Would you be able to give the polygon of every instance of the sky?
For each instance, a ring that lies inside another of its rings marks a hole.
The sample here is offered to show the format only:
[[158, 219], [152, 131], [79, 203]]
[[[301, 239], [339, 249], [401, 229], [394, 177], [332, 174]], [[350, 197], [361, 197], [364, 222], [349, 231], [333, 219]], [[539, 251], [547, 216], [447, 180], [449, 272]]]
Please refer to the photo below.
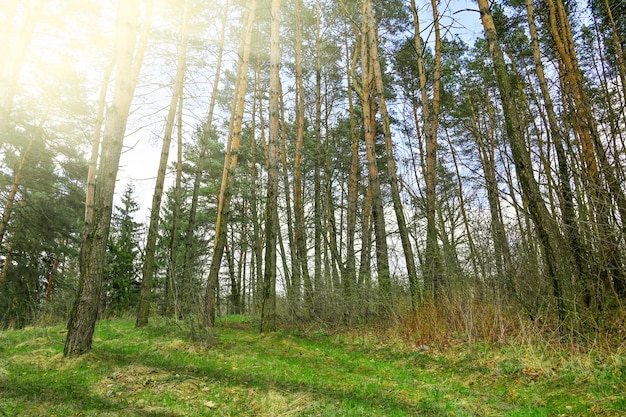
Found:
[[[130, 181], [135, 185], [135, 194], [140, 206], [140, 210], [137, 215], [137, 220], [143, 223], [148, 223], [161, 149], [160, 135], [163, 130], [166, 108], [145, 128], [138, 128], [140, 122], [136, 119], [131, 118], [127, 132], [133, 132], [126, 137], [125, 148], [121, 158], [115, 204], [119, 204], [121, 194]], [[468, 0], [444, 0], [439, 4], [442, 27], [449, 28], [449, 34], [461, 37], [465, 41], [469, 43], [483, 34], [475, 2]], [[423, 19], [421, 26], [423, 31], [422, 36], [426, 42], [434, 42], [434, 35], [430, 34], [429, 24], [432, 20], [430, 2], [422, 1], [419, 12]], [[192, 110], [193, 115], [188, 112], [185, 116], [186, 134], [190, 135], [190, 131], [197, 123], [197, 114], [203, 114], [206, 110], [201, 108]], [[163, 99], [162, 103], [165, 108], [169, 100], [169, 89], [162, 89]], [[175, 155], [176, 139], [174, 134], [170, 156], [170, 164]], [[166, 187], [173, 185], [173, 172], [168, 172]], [[208, 96], [203, 100], [198, 100], [199, 106], [208, 107]], [[172, 74], [175, 68], [171, 68]]]

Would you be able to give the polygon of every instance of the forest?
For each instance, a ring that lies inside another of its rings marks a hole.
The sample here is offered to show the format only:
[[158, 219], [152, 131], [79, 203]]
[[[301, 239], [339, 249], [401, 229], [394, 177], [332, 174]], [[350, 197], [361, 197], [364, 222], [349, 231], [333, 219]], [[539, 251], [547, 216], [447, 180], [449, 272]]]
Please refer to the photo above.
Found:
[[139, 329], [162, 317], [184, 324], [200, 341], [210, 338], [217, 319], [232, 314], [250, 316], [261, 333], [287, 327], [347, 329], [373, 325], [399, 329], [419, 347], [454, 340], [505, 344], [522, 334], [578, 345], [625, 345], [626, 257], [626, 3], [616, 0], [480, 0], [476, 2], [397, 0], [127, 0], [109, 3], [95, 0], [1, 0], [0, 9], [0, 83], [0, 329], [67, 323], [64, 357], [77, 357], [91, 351], [97, 320], [131, 316]]

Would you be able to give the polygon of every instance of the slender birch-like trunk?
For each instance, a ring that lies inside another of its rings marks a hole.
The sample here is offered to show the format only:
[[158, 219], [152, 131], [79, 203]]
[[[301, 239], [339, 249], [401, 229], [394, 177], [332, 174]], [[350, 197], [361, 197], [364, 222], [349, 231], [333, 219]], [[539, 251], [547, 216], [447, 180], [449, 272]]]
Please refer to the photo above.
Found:
[[215, 291], [218, 281], [219, 272], [226, 242], [226, 226], [229, 220], [231, 199], [234, 182], [234, 173], [238, 160], [248, 73], [248, 67], [251, 44], [251, 37], [256, 11], [256, 0], [252, 0], [246, 13], [244, 29], [240, 43], [240, 58], [237, 71], [238, 75], [232, 109], [229, 131], [229, 139], [227, 145], [221, 185], [218, 200], [218, 207], [214, 246], [205, 295], [204, 315], [206, 328], [214, 326], [215, 316]]
[[260, 331], [274, 331], [276, 323], [276, 287], [277, 259], [278, 215], [277, 211], [278, 195], [278, 182], [279, 134], [280, 110], [279, 106], [280, 82], [280, 61], [281, 57], [280, 42], [280, 14], [281, 4], [280, 0], [272, 0], [271, 7], [270, 52], [270, 91], [269, 114], [268, 169], [268, 181], [265, 220], [265, 264], [262, 300], [261, 305], [261, 314]]

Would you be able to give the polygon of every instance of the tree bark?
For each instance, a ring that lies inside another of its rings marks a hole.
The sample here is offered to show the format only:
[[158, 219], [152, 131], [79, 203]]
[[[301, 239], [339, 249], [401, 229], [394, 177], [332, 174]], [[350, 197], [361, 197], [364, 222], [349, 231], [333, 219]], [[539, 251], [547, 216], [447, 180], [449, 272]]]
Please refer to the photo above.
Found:
[[280, 81], [280, 10], [281, 4], [280, 0], [272, 0], [271, 7], [270, 52], [270, 95], [269, 112], [268, 171], [268, 181], [266, 207], [265, 230], [266, 245], [265, 252], [265, 265], [261, 314], [260, 332], [271, 331], [275, 330], [276, 310], [277, 238], [278, 218], [277, 208], [278, 196], [278, 161], [280, 108], [279, 107]]
[[[310, 282], [308, 263], [307, 238], [305, 221], [304, 198], [304, 186], [302, 176], [302, 164], [304, 141], [305, 125], [304, 108], [304, 97], [305, 93], [303, 79], [302, 56], [302, 28], [300, 6], [300, 0], [295, 0], [295, 59], [296, 81], [296, 144], [294, 154], [293, 180], [294, 198], [294, 211], [295, 225], [294, 242], [296, 249], [298, 267], [305, 282]], [[294, 283], [294, 287], [297, 286], [297, 300], [300, 296], [300, 280]], [[294, 278], [301, 275], [294, 272]]]
[[[599, 232], [598, 240], [599, 256], [604, 262], [598, 265], [602, 275], [601, 279], [604, 286], [613, 285], [620, 298], [626, 298], [626, 276], [622, 268], [623, 257], [618, 245], [618, 239], [610, 224], [610, 213], [614, 200], [621, 218], [626, 220], [626, 196], [615, 174], [614, 169], [609, 163], [599, 134], [597, 126], [583, 82], [583, 76], [579, 66], [572, 33], [565, 7], [561, 0], [548, 0], [549, 12], [549, 27], [559, 57], [563, 65], [566, 94], [570, 96], [573, 110], [572, 125], [579, 139], [584, 163], [584, 174], [589, 181], [591, 202]], [[622, 224], [622, 233], [626, 227]]]
[[524, 198], [528, 206], [529, 213], [537, 232], [542, 248], [548, 276], [551, 282], [553, 293], [557, 303], [557, 315], [563, 331], [574, 332], [578, 330], [580, 317], [577, 310], [577, 303], [573, 293], [573, 283], [577, 279], [570, 248], [560, 233], [558, 225], [547, 209], [543, 200], [539, 186], [534, 176], [531, 158], [522, 134], [523, 127], [518, 114], [514, 88], [511, 83], [493, 19], [487, 0], [478, 0], [482, 21], [494, 67], [505, 119], [505, 128], [517, 174]]
[[[379, 106], [383, 124], [383, 131], [385, 140], [387, 161], [387, 167], [391, 189], [391, 196], [398, 226], [398, 232], [400, 236], [410, 288], [412, 307], [415, 311], [419, 295], [417, 272], [414, 259], [414, 253], [410, 239], [406, 220], [402, 203], [394, 153], [390, 119], [386, 105], [385, 94], [383, 83], [383, 77], [378, 52], [378, 32], [376, 28], [373, 15], [370, 15], [369, 33], [370, 41], [369, 45], [371, 64], [374, 74], [374, 81], [377, 93]], [[439, 34], [438, 25], [438, 21], [436, 21], [436, 33]], [[437, 35], [437, 41], [439, 41], [439, 35]]]
[[182, 20], [181, 39], [179, 47], [179, 53], [175, 78], [165, 129], [155, 187], [153, 195], [148, 232], [145, 249], [142, 272], [142, 280], [136, 322], [136, 327], [143, 327], [147, 325], [149, 319], [153, 278], [155, 269], [155, 259], [156, 243], [159, 231], [160, 213], [165, 177], [169, 156], [174, 124], [177, 111], [177, 106], [182, 97], [186, 65], [186, 54], [189, 35], [189, 3], [185, 2]]
[[349, 316], [352, 309], [352, 305], [355, 300], [355, 292], [357, 283], [356, 264], [356, 254], [355, 250], [359, 177], [360, 164], [359, 157], [359, 144], [361, 137], [357, 134], [354, 105], [354, 100], [352, 91], [353, 87], [353, 77], [358, 57], [358, 41], [352, 60], [350, 57], [348, 42], [348, 36], [346, 35], [346, 71], [351, 147], [351, 157], [350, 170], [348, 180], [346, 226], [346, 251], [344, 275], [342, 279], [346, 304], [345, 314]]
[[574, 193], [571, 186], [571, 178], [569, 165], [563, 144], [568, 141], [564, 138], [564, 133], [560, 127], [545, 74], [539, 43], [539, 36], [535, 25], [533, 0], [526, 0], [527, 16], [532, 45], [535, 68], [548, 120], [550, 138], [556, 153], [558, 165], [559, 187], [559, 199], [561, 212], [565, 229], [565, 235], [568, 239], [573, 252], [578, 272], [583, 283], [590, 279], [584, 255], [587, 251], [583, 246], [577, 222], [573, 197]]
[[443, 280], [441, 252], [438, 240], [438, 233], [436, 223], [436, 211], [437, 199], [436, 195], [437, 163], [437, 141], [440, 94], [441, 48], [439, 21], [436, 2], [432, 0], [435, 36], [435, 49], [433, 83], [433, 96], [431, 101], [428, 96], [427, 79], [424, 62], [423, 46], [421, 40], [419, 21], [415, 0], [411, 0], [415, 32], [415, 48], [417, 53], [418, 67], [422, 105], [423, 125], [426, 157], [424, 175], [426, 182], [426, 216], [427, 224], [426, 247], [424, 266], [424, 273], [425, 287], [428, 292], [428, 296], [436, 300]]
[[376, 109], [374, 101], [376, 92], [369, 45], [373, 42], [370, 38], [372, 32], [369, 28], [373, 20], [371, 0], [364, 0], [362, 8], [362, 14], [363, 18], [361, 40], [361, 63], [362, 69], [363, 115], [369, 184], [372, 194], [372, 215], [374, 227], [379, 291], [382, 299], [382, 311], [389, 310], [392, 304], [391, 281], [388, 254], [387, 236], [379, 173], [377, 165], [376, 144]]
[[237, 71], [238, 76], [233, 103], [229, 133], [222, 178], [222, 183], [218, 200], [218, 207], [214, 246], [205, 295], [204, 315], [206, 328], [213, 327], [215, 320], [215, 289], [218, 282], [219, 272], [226, 242], [226, 227], [228, 223], [230, 214], [230, 205], [234, 181], [234, 171], [238, 162], [244, 107], [248, 74], [248, 67], [251, 44], [251, 37], [256, 11], [256, 0], [251, 0], [245, 22], [244, 32], [240, 41], [240, 58]]
[[112, 102], [108, 110], [104, 129], [101, 162], [96, 176], [97, 185], [95, 194], [93, 223], [85, 226], [81, 244], [79, 285], [77, 294], [68, 324], [68, 332], [64, 349], [64, 357], [70, 357], [84, 354], [91, 349], [93, 334], [98, 314], [99, 301], [111, 218], [115, 185], [130, 107], [136, 84], [133, 69], [140, 67], [140, 62], [134, 60], [140, 4], [140, 0], [128, 0], [121, 3], [118, 12], [118, 23], [115, 50], [117, 66], [115, 88]]
[[196, 218], [200, 187], [203, 171], [202, 165], [206, 158], [209, 150], [209, 146], [210, 136], [213, 130], [213, 119], [214, 111], [217, 100], [218, 90], [224, 53], [228, 14], [230, 7], [230, 1], [226, 1], [223, 12], [218, 52], [210, 102], [206, 120], [203, 127], [199, 141], [200, 152], [198, 159], [198, 165], [194, 177], [192, 196], [189, 212], [189, 218], [184, 239], [184, 250], [182, 271], [181, 278], [183, 283], [191, 281], [190, 273], [193, 255], [192, 250], [192, 245], [196, 222]]

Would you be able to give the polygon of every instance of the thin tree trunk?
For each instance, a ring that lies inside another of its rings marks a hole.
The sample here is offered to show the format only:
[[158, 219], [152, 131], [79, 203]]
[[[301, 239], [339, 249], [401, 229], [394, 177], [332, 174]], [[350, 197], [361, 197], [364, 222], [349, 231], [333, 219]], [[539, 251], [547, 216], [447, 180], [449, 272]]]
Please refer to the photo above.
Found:
[[[252, 136], [250, 152], [251, 157], [250, 166], [250, 185], [251, 207], [251, 220], [253, 225], [252, 250], [252, 263], [250, 283], [250, 290], [252, 293], [252, 311], [255, 313], [260, 312], [259, 294], [260, 296], [259, 285], [262, 275], [262, 254], [263, 240], [258, 212], [257, 185], [258, 180], [257, 167], [257, 149], [256, 126], [256, 100], [254, 100], [252, 115], [251, 126]], [[260, 98], [260, 66], [258, 64], [255, 72], [256, 84], [256, 92]], [[259, 106], [261, 111], [261, 98], [259, 100]], [[264, 115], [260, 112], [261, 121]]]
[[109, 83], [115, 64], [115, 55], [114, 53], [109, 63], [105, 68], [100, 88], [100, 93], [97, 112], [91, 145], [91, 150], [88, 169], [87, 184], [85, 207], [85, 224], [91, 224], [93, 217], [96, 180], [96, 175], [98, 158], [100, 151], [102, 128], [104, 120], [104, 114], [106, 106], [106, 97]]
[[214, 246], [205, 295], [204, 315], [206, 327], [213, 327], [215, 320], [215, 289], [217, 285], [226, 239], [226, 227], [228, 223], [230, 214], [230, 205], [234, 181], [234, 172], [238, 162], [239, 150], [247, 82], [252, 30], [255, 19], [257, 0], [251, 0], [245, 21], [245, 26], [240, 43], [240, 59], [238, 65], [238, 77], [235, 89], [229, 132], [229, 139], [227, 145], [221, 186], [218, 201], [218, 207]]
[[459, 167], [458, 158], [447, 129], [445, 129], [446, 137], [450, 150], [455, 170], [458, 185], [457, 192], [457, 196], [459, 200], [459, 209], [460, 209], [466, 236], [470, 252], [470, 259], [472, 266], [475, 279], [476, 277], [476, 282], [481, 282], [477, 278], [480, 276], [483, 280], [487, 277], [484, 268], [484, 263], [481, 263], [481, 270], [479, 274], [479, 268], [477, 262], [478, 255], [472, 234], [466, 208], [463, 187], [463, 182]]
[[228, 268], [228, 272], [230, 280], [231, 288], [230, 299], [231, 303], [230, 314], [241, 314], [241, 297], [240, 290], [241, 292], [241, 287], [237, 279], [235, 271], [234, 258], [234, 254], [232, 253], [228, 244], [225, 244], [225, 251], [227, 259]]
[[345, 315], [349, 315], [352, 310], [352, 304], [355, 299], [355, 289], [357, 283], [356, 268], [356, 256], [355, 249], [358, 194], [360, 165], [359, 156], [359, 142], [360, 138], [357, 132], [352, 90], [353, 86], [353, 76], [357, 62], [358, 56], [358, 45], [356, 48], [353, 58], [350, 59], [348, 44], [348, 37], [346, 34], [346, 63], [347, 69], [346, 73], [347, 81], [348, 107], [349, 112], [351, 143], [351, 161], [348, 181], [347, 204], [346, 227], [346, 253], [344, 275], [342, 279], [344, 290], [344, 296], [346, 303]]
[[[604, 0], [603, 4], [611, 27], [613, 48], [615, 48], [615, 57], [617, 61], [617, 65], [620, 81], [622, 93], [622, 105], [626, 105], [626, 56], [623, 50], [620, 36], [625, 35], [619, 31], [616, 24], [611, 5], [610, 0]], [[613, 3], [616, 9], [620, 3]]]
[[[322, 46], [321, 37], [321, 4], [320, 0], [316, 0], [316, 21], [315, 40], [316, 44], [315, 57], [315, 117], [314, 121], [315, 139], [317, 151], [315, 155], [314, 174], [314, 201], [313, 205], [314, 239], [314, 273], [312, 289], [308, 297], [310, 301], [310, 310], [315, 312], [317, 300], [323, 288], [322, 279], [322, 243], [323, 239], [322, 214], [323, 209], [321, 176], [322, 146], [322, 76], [321, 50]], [[305, 297], [307, 296], [305, 287]]]
[[174, 191], [174, 204], [172, 216], [172, 224], [171, 237], [168, 250], [169, 260], [167, 268], [166, 282], [166, 286], [165, 290], [166, 294], [165, 300], [166, 312], [171, 306], [173, 311], [177, 316], [182, 313], [182, 305], [179, 305], [180, 299], [180, 293], [186, 294], [184, 283], [187, 281], [182, 280], [183, 285], [179, 293], [175, 280], [178, 273], [178, 246], [180, 222], [180, 207], [182, 203], [182, 181], [183, 159], [183, 95], [181, 94], [179, 98], [177, 116], [177, 158]]
[[175, 78], [165, 129], [155, 188], [153, 195], [147, 239], [145, 248], [142, 272], [142, 279], [136, 323], [137, 327], [147, 326], [151, 304], [152, 282], [154, 277], [156, 244], [159, 229], [161, 204], [173, 130], [178, 104], [182, 97], [185, 76], [187, 48], [189, 35], [189, 5], [186, 1], [182, 19], [181, 39], [179, 47], [179, 53]]
[[415, 0], [411, 0], [415, 32], [415, 48], [417, 53], [418, 67], [418, 72], [422, 102], [422, 111], [424, 127], [424, 135], [426, 156], [424, 176], [426, 180], [426, 214], [427, 226], [426, 247], [424, 267], [424, 273], [425, 285], [431, 298], [437, 299], [439, 289], [443, 280], [441, 253], [438, 241], [438, 233], [436, 223], [436, 210], [437, 200], [436, 196], [437, 150], [437, 140], [440, 86], [441, 48], [439, 21], [436, 2], [432, 1], [435, 37], [435, 49], [433, 83], [433, 93], [432, 102], [428, 97], [427, 78], [425, 69], [423, 48], [421, 40], [419, 21]]
[[194, 174], [194, 178], [191, 202], [189, 212], [189, 217], [184, 239], [184, 248], [183, 263], [181, 277], [183, 283], [191, 281], [190, 273], [193, 255], [192, 246], [193, 238], [196, 226], [196, 218], [200, 187], [203, 171], [204, 173], [203, 162], [206, 159], [209, 148], [210, 137], [213, 130], [213, 120], [214, 110], [216, 105], [225, 45], [225, 39], [230, 1], [227, 0], [224, 7], [222, 18], [222, 25], [220, 36], [218, 52], [210, 102], [206, 120], [199, 138], [199, 144], [200, 150], [198, 160], [197, 168]]
[[489, 132], [484, 132], [485, 127], [481, 130], [480, 123], [476, 111], [476, 107], [469, 92], [468, 91], [467, 98], [470, 107], [472, 122], [472, 130], [477, 146], [484, 176], [491, 221], [490, 228], [493, 243], [495, 259], [495, 266], [499, 278], [505, 280], [505, 286], [509, 286], [512, 293], [514, 289], [511, 283], [510, 271], [511, 255], [507, 236], [502, 217], [495, 161], [495, 134], [493, 126], [496, 122], [493, 118], [492, 106], [490, 105], [491, 99], [488, 91], [485, 87], [485, 97], [484, 99], [487, 104], [487, 112], [488, 118], [485, 124], [489, 122], [492, 127], [488, 128]]
[[[279, 78], [280, 123], [281, 149], [280, 156], [282, 168], [282, 176], [285, 199], [285, 211], [287, 222], [287, 232], [289, 244], [291, 264], [289, 268], [285, 268], [285, 282], [289, 307], [293, 309], [297, 300], [299, 299], [300, 277], [300, 261], [298, 255], [298, 250], [295, 243], [298, 237], [297, 225], [294, 231], [293, 213], [290, 194], [289, 171], [287, 160], [287, 134], [285, 124], [285, 111], [282, 84]], [[295, 193], [295, 184], [294, 186], [294, 195]], [[295, 167], [294, 169], [294, 177], [295, 175]]]
[[565, 229], [565, 234], [568, 239], [573, 252], [577, 268], [583, 282], [589, 281], [588, 270], [584, 256], [585, 250], [582, 243], [576, 217], [575, 208], [570, 180], [570, 170], [563, 144], [568, 141], [564, 138], [564, 133], [560, 128], [546, 77], [540, 51], [539, 38], [535, 24], [534, 11], [532, 0], [526, 0], [527, 16], [531, 38], [536, 73], [544, 102], [544, 106], [547, 114], [550, 137], [556, 153], [558, 164], [559, 186], [559, 201]]
[[268, 171], [268, 182], [266, 206], [265, 231], [266, 244], [265, 255], [265, 266], [260, 328], [260, 332], [271, 331], [275, 330], [276, 310], [276, 291], [277, 255], [276, 251], [278, 232], [278, 215], [277, 211], [278, 195], [278, 152], [280, 134], [279, 130], [280, 112], [279, 104], [280, 84], [280, 6], [280, 0], [272, 0], [271, 7], [270, 52], [270, 91], [269, 114]]
[[533, 174], [531, 158], [522, 135], [523, 127], [518, 115], [514, 90], [511, 83], [493, 19], [489, 7], [488, 0], [478, 0], [482, 21], [494, 66], [505, 118], [505, 128], [517, 174], [522, 190], [524, 198], [528, 205], [528, 211], [535, 227], [543, 250], [548, 276], [550, 278], [554, 295], [557, 302], [557, 310], [559, 322], [565, 326], [564, 330], [572, 332], [577, 330], [579, 319], [575, 298], [573, 296], [573, 283], [576, 279], [576, 271], [572, 264], [571, 250], [561, 235], [557, 224], [548, 211], [543, 200], [539, 187]]
[[[393, 147], [390, 118], [387, 109], [383, 81], [383, 77], [378, 54], [378, 32], [376, 28], [373, 15], [370, 15], [370, 22], [369, 26], [371, 46], [369, 44], [371, 64], [374, 72], [374, 80], [378, 96], [378, 101], [383, 122], [383, 131], [386, 145], [387, 163], [387, 167], [391, 189], [391, 195], [403, 251], [410, 287], [412, 307], [415, 310], [419, 295], [417, 271], [415, 266], [413, 249], [409, 237], [409, 233], [402, 203]], [[438, 34], [438, 21], [435, 21], [437, 26], [436, 31]]]
[[[304, 142], [305, 124], [304, 109], [304, 97], [305, 93], [303, 81], [302, 56], [302, 28], [300, 6], [300, 0], [295, 0], [295, 59], [296, 81], [296, 143], [294, 155], [294, 163], [293, 172], [294, 182], [293, 186], [294, 192], [294, 212], [295, 224], [294, 243], [296, 247], [296, 251], [298, 267], [305, 282], [310, 282], [308, 263], [307, 236], [305, 222], [304, 199], [304, 186], [302, 176], [302, 162]], [[297, 300], [300, 296], [300, 280], [294, 283], [294, 287], [297, 286]], [[293, 271], [294, 279], [301, 276]]]
[[362, 8], [363, 19], [361, 40], [362, 44], [361, 57], [363, 101], [363, 115], [369, 184], [372, 194], [372, 213], [375, 237], [378, 280], [379, 288], [382, 301], [382, 311], [389, 310], [392, 304], [391, 284], [385, 219], [376, 153], [376, 110], [374, 100], [375, 92], [374, 75], [371, 65], [371, 52], [369, 46], [372, 41], [369, 37], [372, 32], [369, 27], [372, 21], [370, 17], [372, 13], [371, 0], [364, 0]]
[[372, 250], [372, 228], [371, 224], [372, 216], [372, 191], [368, 185], [363, 202], [363, 217], [361, 225], [361, 258], [359, 261], [359, 273], [357, 287], [362, 289], [366, 288], [369, 290], [372, 277], [371, 272]]
[[[570, 25], [565, 7], [561, 0], [548, 0], [549, 12], [549, 28], [559, 56], [563, 65], [566, 91], [571, 97], [574, 113], [572, 122], [579, 139], [585, 164], [584, 173], [590, 180], [592, 205], [599, 231], [598, 242], [601, 259], [605, 260], [603, 265], [599, 265], [602, 270], [602, 281], [605, 286], [614, 285], [620, 298], [626, 297], [626, 279], [622, 266], [622, 253], [618, 249], [617, 238], [610, 224], [610, 211], [614, 199], [621, 218], [626, 218], [626, 196], [607, 159], [587, 95], [583, 83], [583, 76], [579, 66]], [[603, 185], [602, 176], [605, 180], [608, 188]]]

